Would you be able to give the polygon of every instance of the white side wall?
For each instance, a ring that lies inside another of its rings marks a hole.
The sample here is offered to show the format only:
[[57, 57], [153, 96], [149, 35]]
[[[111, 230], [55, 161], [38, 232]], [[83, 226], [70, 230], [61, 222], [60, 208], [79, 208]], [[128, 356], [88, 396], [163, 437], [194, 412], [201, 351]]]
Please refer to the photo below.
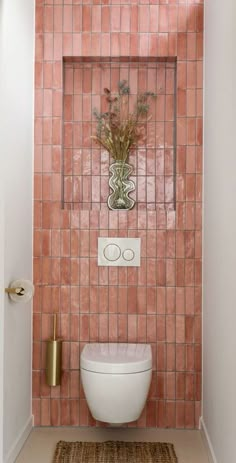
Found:
[[235, 462], [236, 458], [236, 301], [236, 71], [236, 61], [235, 57], [236, 43], [236, 0], [205, 0], [205, 160], [204, 170], [205, 174], [204, 189], [204, 249], [203, 312], [203, 419], [214, 453], [214, 461], [218, 463]]
[[3, 296], [4, 287], [14, 279], [23, 277], [32, 280], [32, 170], [33, 148], [33, 74], [34, 28], [34, 0], [2, 0], [0, 9], [1, 19], [0, 88], [0, 106], [1, 122], [0, 126], [2, 187], [1, 200], [3, 204], [3, 229], [0, 234], [0, 288], [1, 292], [0, 301], [0, 326], [4, 319], [4, 339], [0, 336], [0, 368], [3, 391], [4, 400], [2, 405], [1, 389], [0, 385], [0, 412], [3, 430], [0, 423], [0, 462], [9, 463], [13, 460], [31, 426], [31, 304], [15, 304], [10, 302], [8, 296]]

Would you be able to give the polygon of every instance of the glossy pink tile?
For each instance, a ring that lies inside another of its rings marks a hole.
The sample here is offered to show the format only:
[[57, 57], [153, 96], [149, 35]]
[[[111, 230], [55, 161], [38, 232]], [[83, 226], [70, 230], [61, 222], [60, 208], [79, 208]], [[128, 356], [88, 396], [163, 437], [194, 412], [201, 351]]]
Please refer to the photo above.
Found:
[[[96, 0], [92, 6], [90, 0], [60, 2], [51, 0], [45, 4], [38, 1], [36, 13], [36, 54], [35, 77], [36, 96], [35, 148], [34, 275], [36, 290], [34, 301], [34, 323], [33, 384], [35, 423], [39, 425], [96, 425], [89, 412], [79, 380], [79, 354], [85, 342], [148, 342], [152, 343], [154, 373], [147, 406], [138, 422], [130, 425], [187, 428], [197, 426], [200, 412], [201, 388], [201, 265], [202, 243], [201, 231], [202, 171], [202, 47], [203, 5], [186, 2], [146, 0], [125, 3]], [[150, 104], [153, 117], [148, 124], [146, 148], [140, 147], [139, 154], [131, 153], [138, 202], [132, 211], [108, 212], [106, 203], [108, 194], [108, 155], [93, 146], [91, 151], [91, 136], [95, 128], [95, 122], [90, 123], [93, 107], [103, 108], [103, 87], [116, 91], [117, 81], [128, 78], [132, 83], [132, 92], [152, 90], [158, 94], [156, 102]], [[142, 237], [141, 268], [102, 268], [97, 265], [97, 236], [117, 236]], [[172, 63], [144, 66], [140, 63], [129, 63], [129, 72], [126, 65], [113, 64], [111, 71], [104, 67], [78, 62], [78, 56], [126, 56], [177, 57], [177, 106], [176, 213], [173, 208], [173, 136], [172, 123], [174, 112], [174, 72]], [[51, 307], [60, 313], [60, 333], [63, 337], [63, 367], [65, 371], [62, 386], [50, 392], [45, 383], [45, 374], [38, 371], [45, 366], [45, 340], [51, 330]], [[74, 57], [76, 62], [63, 64], [62, 56]], [[66, 201], [64, 211], [61, 207], [63, 188]], [[62, 189], [61, 174], [63, 168], [66, 178]]]

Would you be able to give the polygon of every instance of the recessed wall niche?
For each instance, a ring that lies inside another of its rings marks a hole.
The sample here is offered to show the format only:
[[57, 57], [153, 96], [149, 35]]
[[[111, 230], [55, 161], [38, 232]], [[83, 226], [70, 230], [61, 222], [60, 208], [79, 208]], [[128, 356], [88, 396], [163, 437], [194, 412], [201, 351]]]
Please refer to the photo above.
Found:
[[64, 58], [63, 111], [63, 207], [67, 209], [100, 210], [107, 207], [107, 200], [109, 193], [109, 167], [110, 161], [108, 151], [101, 149], [90, 137], [95, 134], [97, 123], [93, 113], [95, 108], [99, 111], [105, 111], [107, 107], [103, 88], [107, 88], [117, 93], [118, 83], [126, 79], [130, 87], [130, 93], [129, 104], [131, 108], [139, 92], [152, 91], [158, 96], [150, 102], [149, 114], [153, 117], [147, 121], [146, 140], [141, 143], [130, 153], [129, 162], [134, 168], [132, 179], [135, 183], [135, 191], [130, 194], [136, 201], [135, 207], [141, 210], [155, 210], [157, 206], [163, 206], [169, 209], [175, 209], [175, 175], [176, 153], [176, 60], [171, 58], [165, 59], [147, 58], [88, 58]]

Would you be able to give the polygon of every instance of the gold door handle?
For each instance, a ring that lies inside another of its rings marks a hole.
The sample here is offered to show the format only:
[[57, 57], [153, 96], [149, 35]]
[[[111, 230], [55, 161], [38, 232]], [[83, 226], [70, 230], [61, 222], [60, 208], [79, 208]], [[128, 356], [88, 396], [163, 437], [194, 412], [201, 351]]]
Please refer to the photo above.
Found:
[[13, 288], [7, 287], [9, 288], [5, 288], [5, 292], [9, 294], [9, 293], [12, 294], [16, 294], [20, 296], [23, 296], [25, 293], [25, 289], [21, 287]]

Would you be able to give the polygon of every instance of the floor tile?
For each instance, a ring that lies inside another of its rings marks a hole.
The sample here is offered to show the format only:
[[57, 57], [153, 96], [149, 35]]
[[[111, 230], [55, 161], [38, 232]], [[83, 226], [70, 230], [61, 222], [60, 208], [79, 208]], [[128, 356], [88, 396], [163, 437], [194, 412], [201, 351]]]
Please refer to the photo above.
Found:
[[178, 463], [209, 463], [206, 450], [199, 431], [195, 430], [174, 430], [148, 429], [102, 428], [62, 428], [45, 428], [34, 428], [31, 433], [19, 455], [15, 463], [51, 463], [56, 444], [59, 440], [74, 441], [78, 440], [93, 441], [115, 440], [134, 441], [156, 441], [169, 442], [174, 444], [175, 449], [178, 459]]

